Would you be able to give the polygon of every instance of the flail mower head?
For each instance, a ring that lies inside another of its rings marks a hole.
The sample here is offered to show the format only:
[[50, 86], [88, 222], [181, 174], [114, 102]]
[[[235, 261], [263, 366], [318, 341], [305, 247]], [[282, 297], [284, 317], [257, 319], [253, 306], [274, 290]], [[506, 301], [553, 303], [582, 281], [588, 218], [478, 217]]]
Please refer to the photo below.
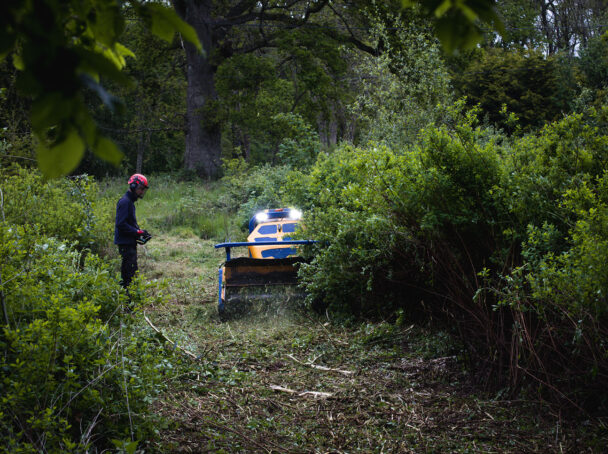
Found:
[[[294, 240], [290, 237], [296, 230], [301, 219], [301, 213], [296, 209], [284, 208], [264, 210], [252, 217], [249, 223], [249, 235], [246, 242], [217, 243], [214, 248], [226, 248], [226, 260], [219, 268], [219, 294], [218, 313], [223, 320], [243, 314], [263, 311], [273, 307], [284, 307], [289, 300], [303, 298], [303, 293], [297, 287], [297, 265], [305, 260], [297, 255], [297, 245], [312, 244], [312, 240]], [[248, 247], [249, 257], [231, 258], [231, 249], [237, 247]]]

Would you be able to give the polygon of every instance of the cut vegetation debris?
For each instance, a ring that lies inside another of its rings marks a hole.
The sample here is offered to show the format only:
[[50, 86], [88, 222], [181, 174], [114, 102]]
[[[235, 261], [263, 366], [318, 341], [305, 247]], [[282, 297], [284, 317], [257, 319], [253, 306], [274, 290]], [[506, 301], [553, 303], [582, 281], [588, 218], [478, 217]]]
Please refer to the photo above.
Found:
[[[369, 343], [367, 339], [369, 326], [342, 330], [331, 328], [330, 332], [308, 318], [249, 319], [245, 322], [221, 324], [214, 320], [214, 311], [209, 308], [205, 343], [216, 343], [216, 347], [204, 363], [174, 385], [173, 391], [156, 408], [173, 423], [164, 434], [164, 449], [171, 452], [470, 452], [570, 452], [581, 443], [581, 433], [554, 415], [543, 413], [535, 402], [500, 400], [485, 396], [470, 386], [466, 376], [456, 358], [446, 357], [425, 360], [420, 357], [420, 345], [429, 334], [417, 329], [380, 343]], [[349, 340], [349, 348], [337, 347], [330, 337]], [[329, 372], [348, 368], [358, 373], [348, 374]], [[314, 361], [325, 368], [309, 367]], [[375, 326], [383, 332], [385, 323]], [[295, 357], [309, 359], [295, 362]]]
[[[402, 326], [384, 322], [339, 324], [295, 311], [276, 316], [266, 315], [221, 323], [212, 295], [217, 295], [216, 259], [213, 247], [181, 249], [180, 243], [197, 240], [165, 238], [150, 248], [145, 270], [168, 282], [168, 293], [176, 292], [167, 306], [147, 308], [149, 322], [168, 338], [167, 346], [176, 343], [201, 360], [185, 360], [182, 368], [170, 380], [170, 391], [155, 403], [155, 411], [164, 417], [168, 424], [159, 433], [158, 451], [175, 453], [225, 452], [354, 453], [394, 452], [405, 453], [449, 452], [520, 453], [603, 452], [608, 440], [602, 421], [594, 419], [578, 425], [545, 411], [536, 399], [505, 400], [495, 395], [487, 395], [473, 386], [458, 357], [459, 348], [445, 335], [436, 335], [414, 325]], [[183, 279], [170, 275], [177, 269], [169, 265], [176, 258], [197, 266], [196, 274], [205, 290], [197, 295], [185, 296]]]

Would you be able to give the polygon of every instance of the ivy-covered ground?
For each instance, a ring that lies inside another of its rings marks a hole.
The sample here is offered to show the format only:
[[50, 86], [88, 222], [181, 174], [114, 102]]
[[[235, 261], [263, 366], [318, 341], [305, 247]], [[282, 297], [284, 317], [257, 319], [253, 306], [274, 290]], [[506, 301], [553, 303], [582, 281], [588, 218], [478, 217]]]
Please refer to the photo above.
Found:
[[216, 312], [216, 270], [224, 255], [213, 248], [213, 243], [185, 233], [182, 237], [156, 236], [140, 254], [140, 268], [147, 279], [159, 279], [167, 284], [168, 303], [158, 307], [148, 307], [143, 314], [133, 314], [161, 331], [168, 348], [178, 349], [186, 365], [184, 372], [171, 379], [170, 391], [155, 404], [155, 410], [166, 418], [157, 447], [161, 452], [302, 452], [334, 453], [373, 452], [455, 453], [476, 452], [514, 453], [529, 452], [604, 452], [608, 442], [606, 421], [590, 417], [572, 418], [547, 410], [533, 394], [529, 399], [505, 400], [500, 392], [488, 393], [476, 386], [460, 362], [458, 345], [441, 333], [432, 333], [403, 319], [399, 322], [341, 323], [311, 314], [292, 312], [221, 323]]

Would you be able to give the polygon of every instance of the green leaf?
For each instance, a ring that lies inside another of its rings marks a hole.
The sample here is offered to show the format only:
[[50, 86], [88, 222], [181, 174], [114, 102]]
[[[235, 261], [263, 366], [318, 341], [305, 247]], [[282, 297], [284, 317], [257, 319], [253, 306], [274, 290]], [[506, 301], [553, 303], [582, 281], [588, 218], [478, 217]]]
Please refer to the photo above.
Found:
[[135, 454], [137, 448], [138, 442], [137, 440], [131, 442], [126, 444], [125, 449], [128, 454]]
[[117, 3], [112, 3], [108, 4], [107, 2], [104, 4], [98, 4], [95, 10], [94, 20], [89, 22], [91, 29], [96, 40], [106, 46], [111, 48], [120, 34], [122, 33], [124, 26], [124, 22]]
[[132, 441], [125, 440], [111, 439], [112, 444], [122, 452], [124, 452], [127, 454], [133, 454], [136, 452], [137, 446], [139, 442], [138, 440]]
[[40, 135], [50, 127], [58, 124], [63, 120], [71, 116], [74, 112], [75, 98], [67, 98], [58, 92], [52, 92], [38, 98], [33, 102], [31, 110], [30, 118], [33, 130]]
[[80, 135], [83, 139], [89, 148], [93, 148], [99, 136], [97, 127], [95, 122], [91, 116], [83, 102], [80, 102], [73, 116], [74, 123], [78, 130]]
[[436, 34], [441, 42], [442, 46], [446, 52], [451, 53], [458, 49], [471, 49], [481, 40], [482, 36], [481, 32], [478, 27], [471, 23], [463, 20], [459, 21], [452, 20], [453, 18], [444, 17], [437, 22], [436, 29]]
[[117, 166], [118, 166], [123, 158], [123, 154], [118, 148], [114, 142], [109, 139], [105, 137], [100, 137], [97, 142], [93, 151], [97, 156]]
[[38, 165], [40, 169], [47, 178], [57, 178], [68, 174], [75, 169], [83, 157], [85, 149], [85, 143], [75, 129], [71, 128], [68, 132], [66, 138], [61, 142], [49, 148], [44, 145], [42, 141], [37, 148], [37, 155]]
[[470, 49], [482, 40], [482, 33], [477, 22], [484, 22], [502, 35], [505, 31], [504, 26], [495, 9], [496, 2], [492, 0], [401, 0], [403, 8], [420, 5], [427, 15], [434, 18], [436, 22], [436, 35], [439, 39], [445, 51], [452, 52], [458, 49]]
[[15, 53], [14, 55], [13, 53], [13, 64], [16, 69], [20, 71], [24, 71], [25, 69], [25, 64], [21, 55], [19, 55]]
[[173, 9], [165, 7], [157, 3], [149, 3], [144, 6], [151, 19], [151, 31], [162, 39], [169, 42], [173, 40], [174, 34], [178, 32], [188, 41], [194, 45], [199, 51], [203, 51], [202, 46], [193, 27], [182, 20]]
[[76, 51], [81, 58], [79, 69], [81, 73], [86, 73], [95, 79], [100, 75], [105, 76], [126, 87], [131, 87], [133, 84], [132, 80], [116, 66], [115, 62], [102, 54], [80, 48], [76, 49]]
[[478, 16], [476, 12], [465, 4], [460, 4], [459, 8], [463, 15], [467, 18], [469, 22], [473, 23], [477, 20]]
[[123, 58], [129, 57], [136, 58], [136, 55], [128, 48], [120, 43], [116, 43], [115, 46], [115, 50], [116, 54]]
[[119, 107], [121, 106], [121, 100], [107, 91], [106, 92], [105, 88], [89, 75], [87, 74], [82, 74], [80, 78], [84, 85], [96, 93], [105, 106], [109, 108], [113, 113]]
[[434, 13], [436, 18], [442, 17], [446, 12], [452, 8], [452, 2], [449, 0], [445, 0], [435, 9]]

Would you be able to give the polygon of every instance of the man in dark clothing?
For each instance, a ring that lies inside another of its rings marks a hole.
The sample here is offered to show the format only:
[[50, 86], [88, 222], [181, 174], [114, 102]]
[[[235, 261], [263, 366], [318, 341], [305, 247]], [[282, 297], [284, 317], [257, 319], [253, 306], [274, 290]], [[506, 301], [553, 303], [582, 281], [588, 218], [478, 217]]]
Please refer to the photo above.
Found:
[[127, 288], [138, 269], [137, 258], [137, 242], [144, 243], [150, 236], [146, 231], [140, 229], [137, 223], [135, 212], [135, 202], [139, 199], [143, 197], [148, 187], [148, 182], [145, 176], [138, 174], [134, 174], [128, 179], [129, 189], [121, 199], [117, 202], [115, 225], [114, 242], [117, 246], [122, 257], [121, 274], [121, 285], [125, 288]]

